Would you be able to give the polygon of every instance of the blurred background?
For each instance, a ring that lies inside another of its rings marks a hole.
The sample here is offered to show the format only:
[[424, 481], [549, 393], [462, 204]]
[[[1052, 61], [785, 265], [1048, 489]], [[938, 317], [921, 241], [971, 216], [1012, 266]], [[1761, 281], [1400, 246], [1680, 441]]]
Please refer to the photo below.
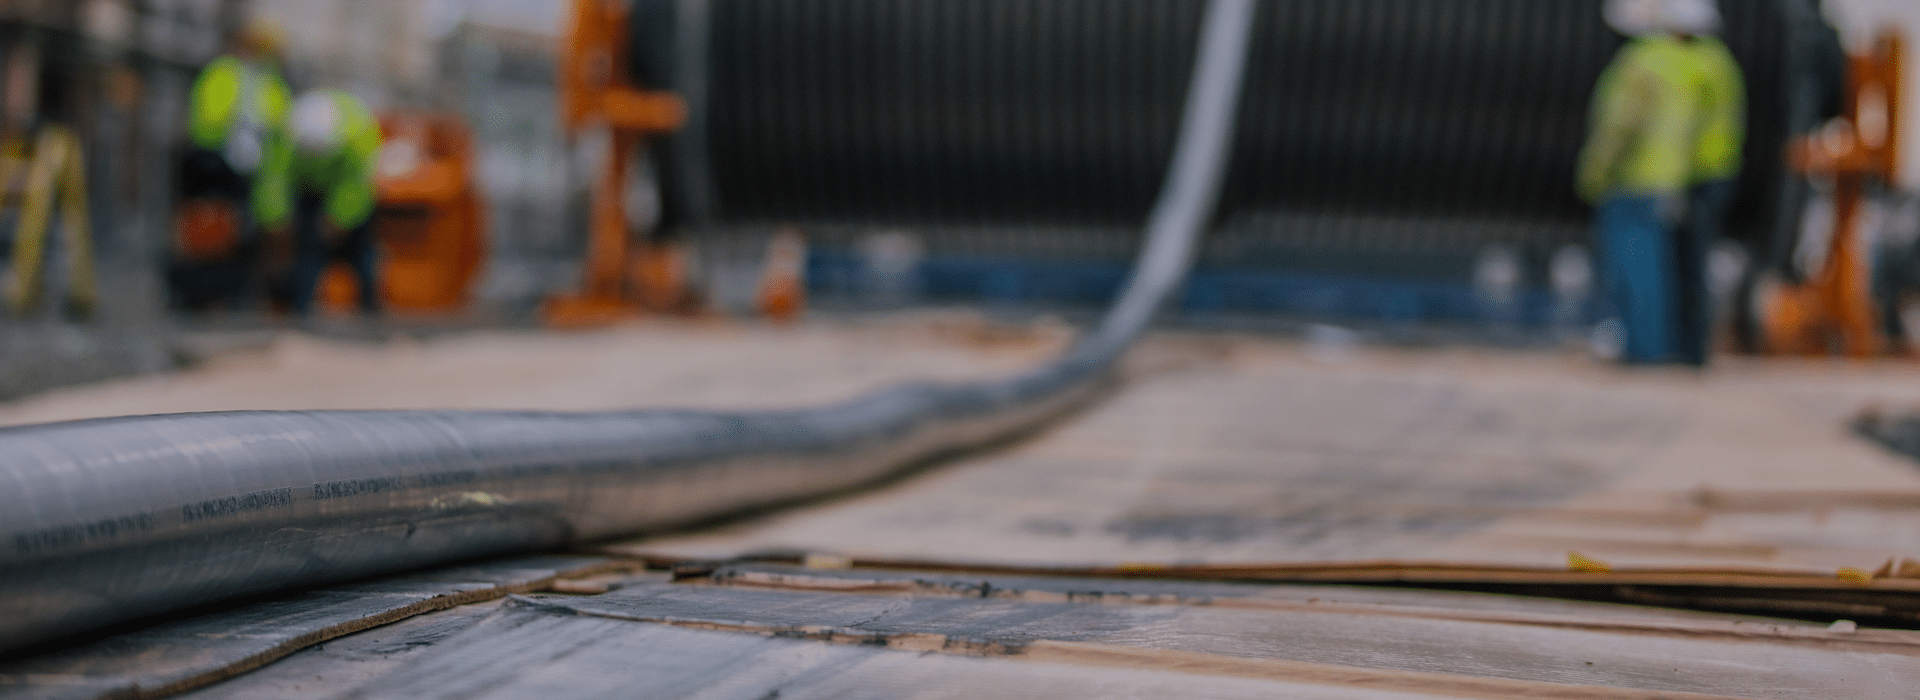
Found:
[[[253, 229], [220, 173], [196, 167], [188, 122], [197, 78], [256, 31], [292, 91], [343, 88], [378, 116], [382, 132], [374, 229], [383, 309], [378, 321], [348, 321], [354, 282], [343, 261], [322, 280], [313, 328], [597, 326], [644, 314], [770, 317], [959, 305], [1006, 313], [1084, 314], [1103, 305], [1124, 278], [1173, 145], [1201, 7], [1177, 0], [993, 0], [966, 7], [907, 1], [644, 0], [636, 3], [482, 0], [87, 0], [0, 4], [11, 173], [0, 230], [12, 304], [0, 396], [109, 374], [158, 370], [178, 361], [177, 333], [207, 328], [278, 328], [288, 320], [286, 232]], [[1229, 179], [1215, 222], [1174, 324], [1518, 344], [1584, 344], [1607, 311], [1597, 300], [1589, 211], [1571, 185], [1595, 80], [1623, 39], [1603, 23], [1599, 1], [1405, 0], [1334, 4], [1296, 0], [1263, 3]], [[1920, 23], [1920, 7], [1897, 0], [1727, 0], [1723, 34], [1749, 86], [1748, 133], [1736, 200], [1709, 267], [1721, 350], [1868, 353], [1799, 326], [1812, 311], [1782, 322], [1774, 298], [1819, 281], [1837, 217], [1832, 176], [1796, 169], [1786, 156], [1793, 140], [1853, 115], [1846, 54], [1871, 55], [1880, 36]], [[1868, 259], [1879, 353], [1900, 351], [1920, 289], [1912, 243], [1920, 229], [1920, 136], [1913, 133], [1914, 71], [1903, 71], [1878, 109], [1892, 158], [1857, 195], [1861, 215], [1842, 218]], [[84, 187], [35, 195], [27, 173], [36, 131], [51, 123], [74, 134]], [[62, 232], [80, 211], [88, 250]], [[90, 256], [97, 281], [71, 262]]]
[[[572, 526], [537, 499], [636, 517], [693, 513], [710, 482], [719, 508], [785, 505], [591, 545], [633, 569], [567, 591], [608, 596], [742, 557], [822, 569], [922, 563], [1156, 575], [1164, 565], [1232, 580], [1359, 582], [1561, 597], [1741, 613], [1728, 643], [1694, 652], [1671, 644], [1703, 627], [1631, 628], [1589, 649], [1525, 636], [1573, 617], [1464, 634], [1397, 621], [1328, 624], [1357, 649], [1316, 660], [1372, 664], [1394, 640], [1418, 640], [1404, 668], [1519, 679], [1778, 697], [1910, 697], [1913, 682], [1888, 653], [1914, 653], [1920, 637], [1830, 637], [1920, 621], [1920, 80], [1907, 39], [1920, 25], [1914, 0], [1258, 0], [1225, 179], [1191, 273], [1155, 327], [1112, 370], [1064, 352], [1125, 287], [1174, 153], [1208, 2], [1177, 0], [0, 0], [0, 419], [24, 486], [18, 550], [158, 520], [195, 548], [261, 534], [261, 569], [301, 572], [368, 552], [414, 567], [413, 551], [482, 552], [486, 537], [400, 534], [398, 514], [308, 554], [275, 538], [308, 526], [262, 504], [355, 528], [399, 512], [410, 456], [571, 482], [530, 496], [433, 474], [428, 513], [536, 513], [541, 528]], [[209, 684], [321, 639], [281, 617], [243, 624], [286, 634], [136, 635], [187, 656], [217, 641], [235, 658], [166, 680], [167, 660], [118, 642], [0, 658], [0, 687], [59, 687], [45, 697], [119, 697]], [[153, 421], [36, 425], [97, 417], [254, 409], [771, 410], [824, 406], [825, 412], [748, 417], [785, 428], [767, 443], [739, 416], [586, 416], [608, 438], [553, 438], [570, 418], [503, 414], [504, 458], [425, 417], [357, 414], [330, 432], [300, 432], [340, 416], [165, 416]], [[1690, 76], [1691, 141], [1621, 157], [1612, 169], [1592, 167], [1615, 114], [1644, 103], [1645, 74]], [[374, 677], [334, 673], [318, 647], [198, 697], [320, 697]], [[537, 676], [669, 689], [669, 670], [711, 686], [724, 675], [607, 643], [600, 671]], [[1262, 621], [1220, 637], [1221, 655], [1316, 654], [1334, 647]], [[151, 455], [215, 475], [206, 501], [132, 466]], [[1715, 174], [1695, 181], [1709, 104], [1734, 120]], [[61, 515], [80, 490], [152, 492], [99, 500], [147, 521]], [[382, 667], [462, 698], [490, 691], [484, 673], [420, 674]], [[544, 669], [601, 631], [514, 644]], [[64, 600], [112, 600], [110, 575], [72, 586], [20, 562]], [[1711, 86], [1703, 51], [1723, 43], [1740, 101]], [[1664, 159], [1679, 164], [1652, 194], [1618, 173]], [[1724, 223], [1701, 224], [1699, 189], [1729, 185]], [[207, 436], [251, 420], [296, 437], [243, 441]], [[828, 472], [886, 461], [886, 477], [843, 488]], [[398, 607], [326, 633], [386, 636]], [[1683, 29], [1619, 14], [1707, 7]], [[1649, 303], [1621, 291], [1638, 272], [1672, 274]], [[196, 563], [123, 578], [186, 587]], [[962, 455], [920, 459], [950, 429], [968, 434]], [[395, 660], [454, 636], [380, 645]], [[891, 385], [1026, 377], [959, 390]], [[1022, 426], [976, 433], [986, 405]], [[354, 427], [389, 421], [420, 450]], [[667, 457], [615, 453], [660, 438]], [[316, 476], [337, 449], [344, 482]], [[1782, 617], [1814, 625], [1777, 639]], [[1617, 226], [1626, 204], [1650, 226]], [[351, 490], [373, 507], [326, 500]], [[1177, 638], [1157, 621], [1140, 638]], [[1672, 334], [1669, 351], [1634, 343]], [[1471, 596], [1444, 605], [1493, 611]]]

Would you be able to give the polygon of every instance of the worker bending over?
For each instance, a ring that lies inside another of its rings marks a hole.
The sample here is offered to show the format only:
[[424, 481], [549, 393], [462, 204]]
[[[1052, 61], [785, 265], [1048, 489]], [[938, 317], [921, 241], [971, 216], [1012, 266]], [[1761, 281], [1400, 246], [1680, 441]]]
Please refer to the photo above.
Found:
[[361, 311], [370, 314], [378, 311], [379, 290], [376, 278], [376, 252], [372, 222], [375, 203], [375, 164], [382, 140], [377, 120], [359, 100], [340, 90], [307, 91], [294, 105], [292, 117], [295, 257], [292, 279], [292, 304], [295, 312], [303, 316], [310, 312], [319, 278], [332, 260], [345, 259], [356, 277]]
[[[1729, 180], [1738, 167], [1738, 130], [1724, 131], [1708, 140], [1713, 109], [1707, 96], [1726, 87], [1710, 88], [1709, 75], [1732, 68], [1730, 58], [1721, 67], [1708, 66], [1711, 49], [1697, 50], [1718, 19], [1710, 0], [1609, 0], [1604, 10], [1609, 24], [1630, 38], [1601, 75], [1592, 100], [1589, 136], [1578, 161], [1577, 186], [1580, 196], [1596, 205], [1602, 282], [1626, 333], [1622, 360], [1635, 363], [1655, 363], [1676, 360], [1689, 345], [1682, 339], [1677, 235], [1687, 217], [1689, 186]], [[1690, 259], [1705, 257], [1704, 243], [1684, 249]], [[1730, 95], [1716, 103], [1732, 104]], [[1704, 336], [1699, 351], [1704, 359]]]
[[[195, 152], [189, 156], [189, 190], [213, 192], [233, 202], [235, 212], [241, 216], [235, 253], [236, 274], [251, 278], [267, 232], [285, 228], [291, 210], [290, 169], [293, 154], [287, 127], [292, 96], [278, 68], [282, 34], [277, 26], [256, 18], [232, 39], [232, 52], [213, 60], [198, 76], [191, 92], [189, 131]], [[254, 283], [248, 279], [227, 280], [228, 296], [240, 297], [248, 293]]]

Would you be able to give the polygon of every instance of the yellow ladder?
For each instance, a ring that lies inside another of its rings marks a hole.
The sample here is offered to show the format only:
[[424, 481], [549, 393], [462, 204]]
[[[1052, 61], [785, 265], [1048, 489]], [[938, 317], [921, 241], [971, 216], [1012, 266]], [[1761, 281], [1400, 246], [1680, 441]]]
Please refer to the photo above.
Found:
[[47, 125], [39, 129], [30, 159], [0, 158], [0, 180], [11, 192], [22, 169], [26, 170], [20, 217], [16, 228], [12, 255], [13, 283], [7, 291], [7, 304], [16, 317], [36, 308], [42, 289], [47, 232], [56, 196], [62, 204], [62, 227], [70, 265], [69, 294], [73, 310], [83, 315], [90, 315], [98, 304], [82, 150], [78, 138], [65, 126]]

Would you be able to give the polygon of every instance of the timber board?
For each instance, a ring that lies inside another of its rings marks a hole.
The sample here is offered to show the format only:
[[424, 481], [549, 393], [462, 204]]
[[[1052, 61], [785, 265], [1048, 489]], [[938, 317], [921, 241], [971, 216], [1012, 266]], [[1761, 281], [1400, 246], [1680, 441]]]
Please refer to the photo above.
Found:
[[0, 664], [0, 698], [28, 700], [92, 700], [104, 698], [163, 697], [262, 666], [313, 644], [417, 615], [539, 588], [558, 577], [578, 576], [628, 565], [605, 557], [535, 556], [502, 559], [302, 592], [84, 641], [41, 653], [30, 649]]
[[1539, 683], [1754, 697], [1821, 698], [1842, 694], [1859, 698], [1907, 698], [1920, 683], [1920, 638], [1907, 632], [1904, 644], [1862, 646], [1840, 639], [1770, 639], [1763, 637], [1710, 637], [1641, 630], [1563, 627], [1341, 611], [1270, 610], [1209, 605], [1122, 605], [1076, 602], [1033, 602], [1011, 599], [865, 595], [661, 584], [628, 588], [598, 596], [571, 597], [537, 594], [515, 597], [522, 605], [554, 613], [831, 638], [837, 636], [877, 645], [900, 635], [910, 648], [923, 648], [925, 638], [965, 642], [993, 654], [1038, 642], [1069, 642], [1213, 656]]
[[[1213, 356], [1170, 370], [1131, 374], [1126, 390], [1035, 440], [855, 497], [700, 533], [635, 539], [608, 547], [615, 553], [724, 560], [765, 551], [816, 553], [913, 568], [935, 562], [976, 569], [1033, 567], [1104, 575], [1147, 568], [1240, 567], [1294, 580], [1530, 583], [1557, 572], [1564, 583], [1768, 586], [1795, 575], [1788, 587], [1848, 588], [1871, 578], [1873, 588], [1920, 591], [1920, 468], [1855, 435], [1847, 426], [1865, 405], [1920, 405], [1920, 369], [1896, 364], [1829, 365], [1731, 360], [1706, 373], [1620, 370], [1551, 354], [1361, 348], [1339, 363], [1319, 362], [1295, 343], [1237, 339]], [[1146, 346], [1152, 353], [1202, 341], [1162, 337]]]

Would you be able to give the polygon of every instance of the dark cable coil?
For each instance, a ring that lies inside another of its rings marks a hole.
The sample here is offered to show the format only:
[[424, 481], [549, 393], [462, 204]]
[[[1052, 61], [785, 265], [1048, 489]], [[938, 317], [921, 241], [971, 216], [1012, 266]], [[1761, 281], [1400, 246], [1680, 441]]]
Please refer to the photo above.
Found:
[[[997, 226], [1113, 225], [1117, 235], [1146, 211], [1170, 152], [1201, 5], [1180, 0], [711, 0], [708, 125], [719, 221], [784, 221], [923, 226], [933, 250], [954, 248], [939, 236], [985, 238]], [[1260, 5], [1232, 169], [1207, 259], [1234, 264], [1286, 264], [1289, 251], [1354, 249], [1407, 254], [1468, 251], [1494, 241], [1537, 248], [1586, 240], [1587, 211], [1571, 191], [1592, 85], [1622, 39], [1601, 22], [1600, 0], [1268, 0]], [[1750, 139], [1731, 235], [1754, 243], [1776, 236], [1797, 208], [1772, 206], [1785, 180], [1779, 152], [1788, 134], [1788, 74], [1806, 60], [1787, 48], [1791, 33], [1819, 21], [1795, 0], [1722, 0], [1726, 40], [1744, 68], [1749, 91]], [[1011, 247], [975, 240], [967, 249]]]

